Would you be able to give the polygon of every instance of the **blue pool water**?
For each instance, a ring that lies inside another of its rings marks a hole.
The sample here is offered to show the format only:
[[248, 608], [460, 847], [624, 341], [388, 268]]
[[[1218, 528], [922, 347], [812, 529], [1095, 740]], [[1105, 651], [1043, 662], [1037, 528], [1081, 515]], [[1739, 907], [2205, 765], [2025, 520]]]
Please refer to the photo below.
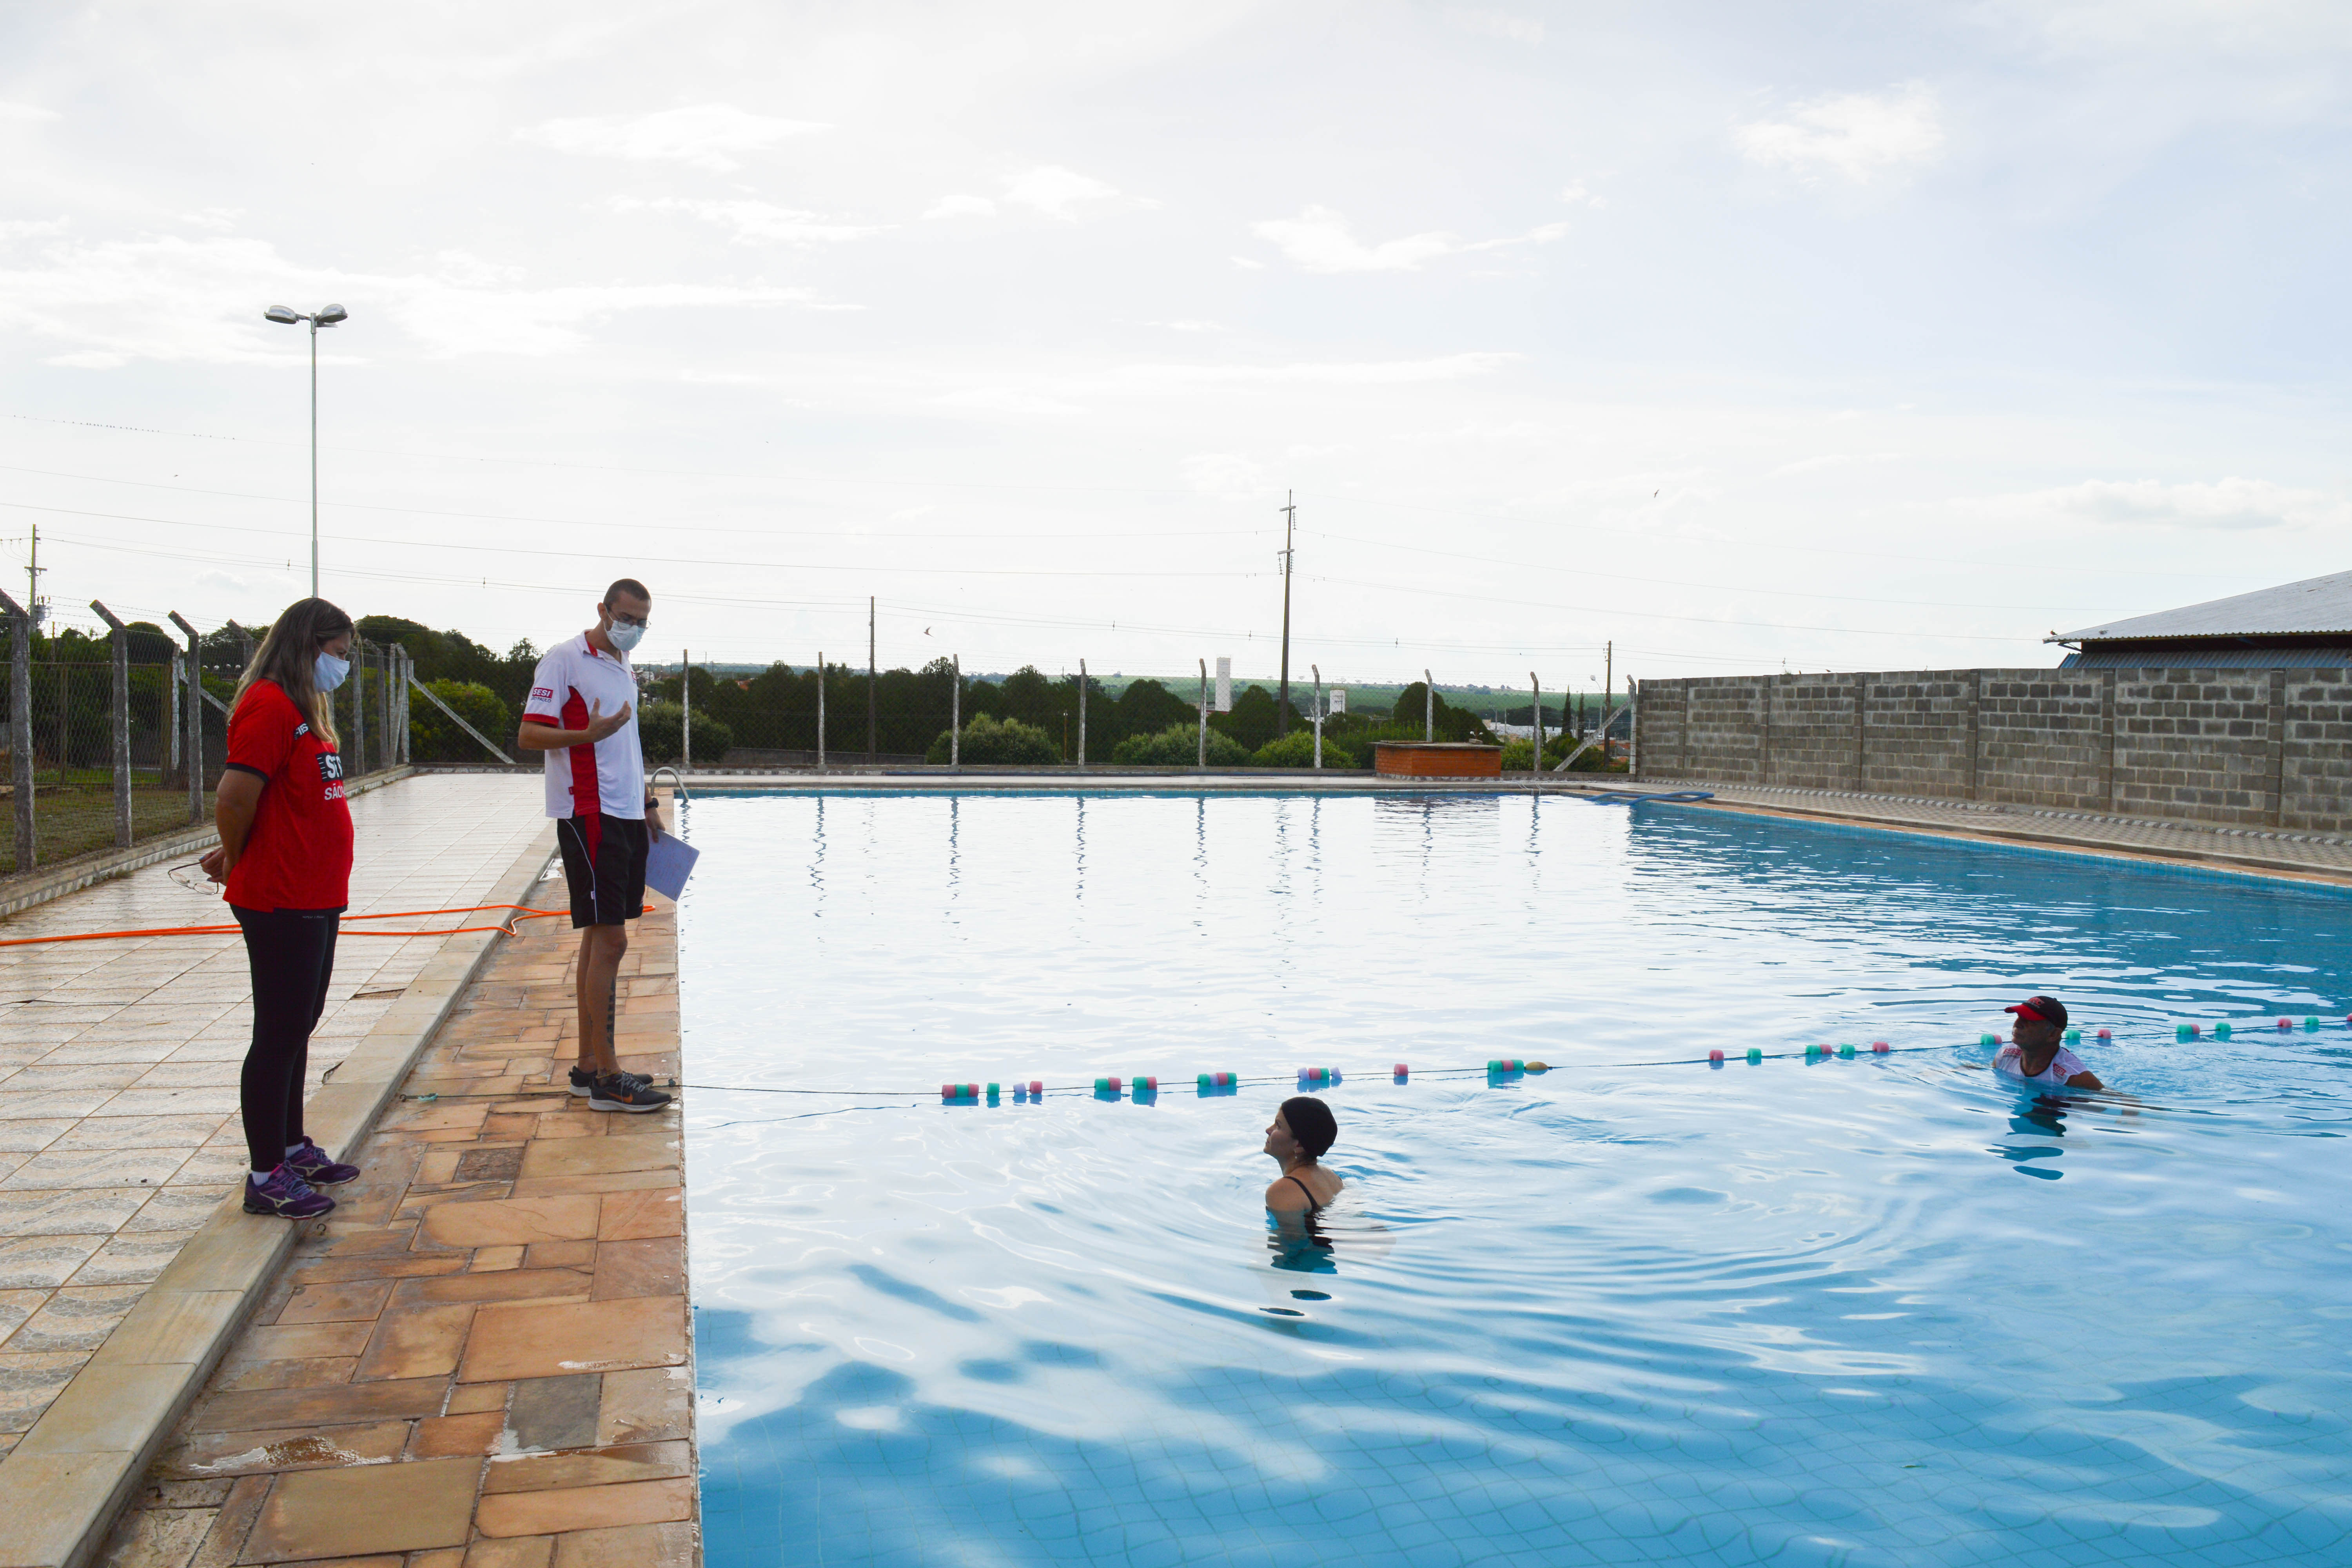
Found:
[[[706, 1552], [713, 1568], [871, 1564], [2225, 1563], [2352, 1563], [2347, 1340], [2351, 1338], [2352, 900], [2328, 890], [1667, 807], [1630, 812], [1558, 798], [1072, 796], [709, 797], [686, 817], [703, 857], [682, 914], [686, 1082], [687, 1104]], [[1269, 1232], [1261, 1132], [1289, 1084], [1202, 1099], [1196, 1071], [1288, 1072], [1302, 1062], [1341, 1066], [1334, 1165], [1349, 1182], [1323, 1252]], [[2080, 1047], [2116, 1096], [2035, 1096], [1978, 1069], [2003, 1003], [2048, 991], [2116, 1040]], [[942, 1106], [940, 1082], [1147, 1073], [1167, 1081], [1155, 1103], [1063, 1093], [1037, 1105]], [[1743, 1049], [1878, 1038], [1917, 1050], [1878, 1059], [1738, 1062]], [[1542, 1058], [1559, 1070], [1497, 1085], [1431, 1068]], [[2175, 1044], [2174, 1023], [2227, 1018], [2235, 1037]], [[1717, 1047], [1732, 1066], [1644, 1066]], [[2333, 1020], [2318, 1034], [2276, 1032], [2279, 1014]]]

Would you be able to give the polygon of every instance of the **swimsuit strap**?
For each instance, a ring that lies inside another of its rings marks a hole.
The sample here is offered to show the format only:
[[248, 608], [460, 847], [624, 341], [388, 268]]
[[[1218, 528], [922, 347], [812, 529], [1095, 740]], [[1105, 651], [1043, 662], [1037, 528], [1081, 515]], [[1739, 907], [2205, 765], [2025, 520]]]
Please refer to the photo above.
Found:
[[1309, 1204], [1308, 1215], [1310, 1218], [1318, 1213], [1323, 1205], [1317, 1200], [1312, 1191], [1300, 1178], [1294, 1174], [1285, 1177], [1300, 1187], [1301, 1192], [1307, 1197]]

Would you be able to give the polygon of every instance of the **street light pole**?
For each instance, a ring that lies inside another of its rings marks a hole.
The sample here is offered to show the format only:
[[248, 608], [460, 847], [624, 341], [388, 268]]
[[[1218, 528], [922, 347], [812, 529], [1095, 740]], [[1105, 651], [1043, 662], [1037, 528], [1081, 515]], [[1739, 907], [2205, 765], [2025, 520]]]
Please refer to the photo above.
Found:
[[1286, 491], [1285, 507], [1280, 510], [1286, 517], [1286, 544], [1282, 552], [1284, 586], [1279, 683], [1277, 700], [1277, 734], [1286, 734], [1289, 713], [1289, 653], [1291, 610], [1291, 582], [1295, 544], [1295, 492]]
[[265, 312], [266, 319], [278, 324], [309, 323], [310, 345], [310, 426], [312, 513], [311, 525], [310, 597], [320, 596], [319, 548], [319, 487], [317, 335], [321, 327], [331, 328], [348, 319], [348, 311], [339, 304], [331, 304], [306, 315], [282, 306], [273, 306]]
[[310, 321], [310, 434], [312, 521], [311, 533], [310, 597], [319, 597], [319, 491], [317, 348], [318, 324], [314, 316]]

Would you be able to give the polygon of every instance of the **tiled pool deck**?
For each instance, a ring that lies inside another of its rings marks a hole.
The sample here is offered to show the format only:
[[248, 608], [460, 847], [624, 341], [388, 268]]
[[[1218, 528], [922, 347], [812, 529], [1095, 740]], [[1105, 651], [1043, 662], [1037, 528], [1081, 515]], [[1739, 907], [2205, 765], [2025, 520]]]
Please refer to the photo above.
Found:
[[[250, 1025], [242, 941], [228, 933], [0, 949], [0, 1559], [12, 1565], [62, 1562], [90, 1550], [89, 1531], [128, 1491], [149, 1449], [288, 1244], [287, 1226], [238, 1213], [235, 1187], [243, 1164], [236, 1087]], [[527, 889], [551, 847], [534, 780], [480, 776], [409, 779], [355, 797], [354, 913], [503, 901]], [[331, 1150], [360, 1137], [488, 944], [489, 937], [366, 938], [346, 935], [311, 1060], [311, 1131]], [[226, 907], [173, 880], [167, 862], [0, 921], [0, 938], [220, 923]]]
[[2352, 839], [2332, 835], [2290, 833], [2103, 813], [1837, 791], [1643, 780], [1633, 787], [1646, 792], [1699, 788], [1716, 795], [1712, 806], [1907, 831], [1968, 837], [2338, 883], [2352, 883]]
[[[561, 1087], [577, 1042], [570, 978], [575, 939], [566, 921], [530, 921], [492, 955], [360, 1152], [365, 1176], [340, 1192], [337, 1214], [306, 1232], [121, 1519], [103, 1559], [114, 1568], [185, 1568], [334, 1559], [425, 1568], [685, 1568], [697, 1559], [679, 1117], [593, 1113]], [[637, 924], [622, 976], [624, 1064], [674, 1078], [678, 1035], [674, 922], [667, 903]], [[548, 881], [530, 902], [561, 908], [562, 882]]]

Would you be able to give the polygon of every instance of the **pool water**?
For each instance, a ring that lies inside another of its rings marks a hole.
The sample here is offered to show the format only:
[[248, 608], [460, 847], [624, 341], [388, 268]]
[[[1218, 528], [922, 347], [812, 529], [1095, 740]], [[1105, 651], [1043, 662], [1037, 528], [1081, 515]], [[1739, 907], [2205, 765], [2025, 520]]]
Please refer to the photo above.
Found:
[[[2323, 889], [1672, 807], [1604, 808], [1567, 798], [859, 795], [697, 799], [685, 827], [703, 855], [681, 915], [686, 1100], [706, 1553], [713, 1568], [820, 1564], [2311, 1563], [2352, 1563], [2351, 1332], [2352, 898]], [[1291, 1081], [1202, 1097], [1194, 1073], [1280, 1074], [1330, 1063], [1344, 1195], [1318, 1247], [1269, 1227], [1262, 1132]], [[2031, 1093], [1980, 1068], [2005, 1004], [2039, 990], [2067, 1001], [2110, 1094]], [[1161, 1076], [1157, 1100], [1055, 1092], [1040, 1104], [942, 1105], [941, 1081]], [[1554, 1063], [1545, 1076], [1441, 1075], [1502, 1056]], [[1776, 1054], [1845, 1040], [1861, 1058], [1811, 1061]]]

